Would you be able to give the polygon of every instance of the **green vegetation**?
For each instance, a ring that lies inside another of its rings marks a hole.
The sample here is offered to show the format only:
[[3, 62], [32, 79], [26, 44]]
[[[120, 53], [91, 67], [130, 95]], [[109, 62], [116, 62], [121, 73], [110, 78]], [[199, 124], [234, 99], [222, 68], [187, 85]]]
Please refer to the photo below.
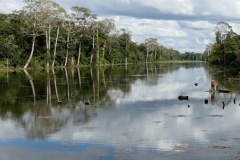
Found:
[[88, 8], [73, 6], [70, 14], [63, 8], [53, 0], [22, 0], [25, 2], [25, 6], [21, 10], [8, 14], [0, 14], [0, 61], [6, 66], [7, 60], [9, 66], [26, 69], [30, 67], [33, 68], [62, 66], [67, 67], [71, 66], [90, 65], [122, 64], [137, 63], [144, 63], [164, 61], [199, 60], [203, 60], [206, 58], [202, 54], [188, 53], [181, 54], [180, 52], [172, 49], [169, 49], [159, 44], [155, 38], [149, 38], [139, 45], [131, 40], [131, 32], [126, 29], [117, 30], [113, 19], [108, 19], [98, 20], [96, 15], [91, 12]]
[[239, 66], [240, 60], [240, 35], [236, 34], [232, 29], [232, 28], [228, 23], [224, 22], [219, 22], [216, 26], [214, 32], [215, 30], [216, 41], [214, 44], [210, 44], [206, 46], [205, 54], [207, 58], [207, 59], [211, 64], [224, 65], [230, 65]]

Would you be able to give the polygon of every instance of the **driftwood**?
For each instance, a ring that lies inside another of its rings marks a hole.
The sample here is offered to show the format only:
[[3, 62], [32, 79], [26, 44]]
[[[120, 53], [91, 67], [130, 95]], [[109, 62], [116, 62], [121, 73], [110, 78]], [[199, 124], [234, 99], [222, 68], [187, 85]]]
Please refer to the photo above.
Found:
[[204, 103], [205, 101], [205, 104], [208, 104], [208, 99], [205, 99]]
[[221, 93], [229, 93], [231, 91], [224, 89], [219, 89], [218, 91]]
[[181, 100], [188, 100], [188, 96], [179, 96], [178, 99]]

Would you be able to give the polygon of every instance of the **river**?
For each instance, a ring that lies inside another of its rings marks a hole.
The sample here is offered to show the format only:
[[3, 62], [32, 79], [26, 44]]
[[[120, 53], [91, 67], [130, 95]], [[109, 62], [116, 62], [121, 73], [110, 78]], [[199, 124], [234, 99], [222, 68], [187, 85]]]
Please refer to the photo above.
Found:
[[[221, 68], [214, 68], [202, 63], [166, 63], [162, 64], [114, 66], [95, 68], [86, 67], [71, 69], [65, 69], [45, 71], [35, 71], [0, 73], [0, 160], [7, 160], [81, 160], [118, 160], [175, 159], [179, 160], [194, 159], [240, 159], [240, 82], [232, 77], [237, 77], [237, 73]], [[213, 92], [211, 88], [212, 78], [217, 82]], [[217, 89], [227, 89], [231, 93], [220, 93]], [[178, 96], [188, 96], [188, 100], [179, 100]]]

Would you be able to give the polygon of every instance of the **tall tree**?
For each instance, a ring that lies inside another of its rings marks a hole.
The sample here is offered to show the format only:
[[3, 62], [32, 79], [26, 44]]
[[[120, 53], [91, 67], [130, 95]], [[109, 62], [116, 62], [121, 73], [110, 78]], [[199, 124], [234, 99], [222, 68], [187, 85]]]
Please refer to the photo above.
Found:
[[233, 32], [232, 28], [228, 23], [224, 22], [218, 22], [214, 30], [216, 37], [216, 42], [213, 46], [213, 52], [215, 53], [208, 57], [210, 61], [219, 63], [223, 63], [225, 65], [228, 58], [231, 57], [232, 57], [232, 52], [233, 51], [226, 49], [230, 47], [232, 43], [230, 42], [235, 35], [236, 37], [236, 33]]
[[154, 52], [155, 58], [156, 59], [157, 50], [158, 46], [158, 43], [156, 38], [149, 38], [147, 39], [146, 39], [144, 43], [145, 43], [146, 49], [146, 53], [147, 51], [146, 56], [146, 64], [148, 61], [149, 53], [150, 51], [153, 55]]
[[114, 34], [116, 30], [116, 27], [114, 19], [103, 19], [103, 20], [99, 22], [100, 27], [100, 31], [101, 29], [105, 35], [105, 39], [103, 45], [103, 51], [102, 60], [100, 61], [104, 61], [105, 54], [107, 46], [110, 44], [111, 37], [110, 36]]
[[[53, 11], [50, 10], [54, 8], [58, 5], [52, 0], [23, 0], [26, 4], [23, 8], [23, 9], [17, 12], [18, 14], [27, 18], [30, 29], [30, 33], [28, 33], [32, 38], [32, 45], [30, 54], [28, 59], [26, 63], [23, 68], [26, 69], [27, 69], [32, 59], [34, 52], [36, 40], [36, 37], [39, 36], [39, 35], [45, 26], [49, 17], [49, 13]], [[47, 43], [47, 47], [49, 50], [49, 43]]]
[[[44, 27], [46, 37], [46, 41], [47, 59], [47, 63], [46, 67], [49, 68], [49, 64], [51, 48], [51, 32], [53, 28], [55, 28], [57, 29], [57, 33], [55, 43], [55, 50], [57, 44], [59, 33], [59, 28], [61, 24], [61, 23], [58, 22], [60, 18], [62, 21], [65, 15], [66, 15], [66, 11], [62, 8], [57, 3], [52, 0], [50, 0], [46, 3], [47, 7], [46, 6], [47, 10], [44, 10], [45, 18], [45, 29]], [[54, 49], [54, 57], [53, 61], [55, 60], [55, 56], [56, 52]]]
[[131, 32], [129, 30], [125, 29], [121, 29], [122, 34], [121, 34], [119, 38], [120, 38], [120, 42], [122, 46], [123, 48], [124, 46], [124, 52], [123, 50], [125, 59], [125, 64], [129, 63], [128, 62], [128, 58], [129, 50], [128, 52], [130, 41], [131, 43]]
[[216, 26], [214, 30], [216, 37], [216, 41], [217, 43], [221, 43], [222, 44], [224, 40], [227, 40], [225, 39], [229, 36], [233, 36], [234, 34], [234, 33], [231, 26], [227, 23], [222, 21], [223, 22], [219, 22]]
[[[76, 30], [76, 39], [78, 42], [78, 57], [77, 64], [79, 67], [80, 63], [81, 54], [82, 42], [82, 38], [84, 35], [87, 29], [89, 29], [91, 25], [92, 25], [94, 20], [96, 19], [96, 15], [92, 13], [92, 11], [87, 8], [83, 7], [73, 6], [72, 9], [73, 13], [72, 15], [74, 19]], [[94, 43], [93, 46], [94, 48]], [[93, 38], [94, 40], [94, 37]]]

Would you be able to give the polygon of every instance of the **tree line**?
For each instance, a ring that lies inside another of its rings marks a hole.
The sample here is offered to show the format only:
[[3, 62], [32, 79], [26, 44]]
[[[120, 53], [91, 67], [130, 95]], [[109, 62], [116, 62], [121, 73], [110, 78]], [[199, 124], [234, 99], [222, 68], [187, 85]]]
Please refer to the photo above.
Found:
[[201, 54], [189, 53], [190, 52], [182, 54], [176, 50], [167, 48], [160, 44], [156, 38], [148, 38], [139, 44], [132, 41], [131, 32], [126, 29], [122, 29], [118, 30], [113, 19], [106, 19], [98, 20], [96, 15], [89, 9], [84, 7], [74, 6], [71, 9], [70, 13], [53, 0], [22, 0], [26, 4], [21, 10], [15, 11], [9, 14], [0, 14], [0, 57], [1, 65], [8, 65], [14, 67], [20, 67], [25, 69], [29, 68], [50, 67], [60, 66], [64, 67], [86, 65], [126, 64], [131, 63], [143, 63], [180, 60], [204, 60], [205, 57]]
[[233, 31], [232, 26], [227, 23], [222, 21], [223, 22], [219, 22], [214, 29], [215, 35], [215, 43], [211, 43], [207, 45], [204, 54], [206, 55], [208, 62], [212, 64], [223, 65], [228, 65], [239, 66], [240, 62], [240, 35], [239, 35]]

